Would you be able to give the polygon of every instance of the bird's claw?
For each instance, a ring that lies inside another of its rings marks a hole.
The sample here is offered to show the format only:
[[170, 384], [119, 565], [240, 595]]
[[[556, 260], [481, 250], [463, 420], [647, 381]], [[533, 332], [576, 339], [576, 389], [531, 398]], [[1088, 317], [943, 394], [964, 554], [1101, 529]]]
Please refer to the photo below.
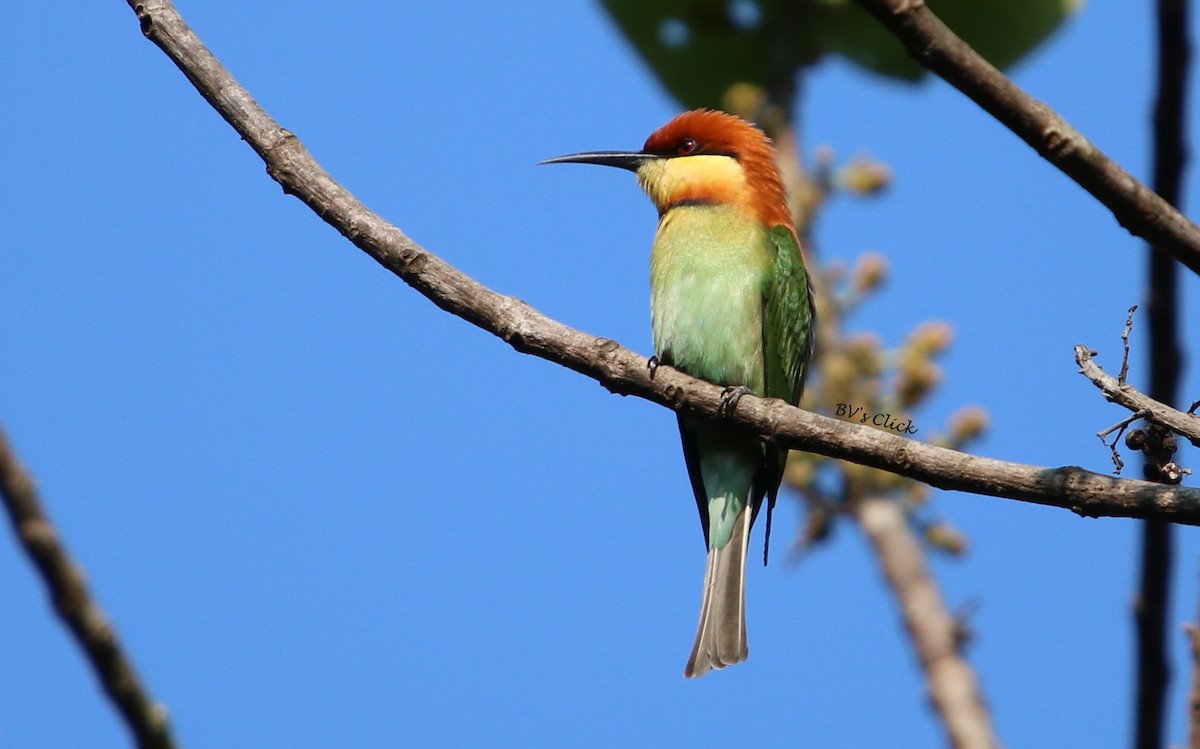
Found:
[[650, 379], [653, 380], [657, 370], [661, 363], [657, 355], [655, 355], [649, 358], [647, 366]]
[[750, 389], [742, 384], [737, 386], [729, 386], [724, 389], [720, 397], [720, 402], [718, 406], [718, 415], [727, 417], [732, 414], [741, 398], [745, 395], [752, 393]]

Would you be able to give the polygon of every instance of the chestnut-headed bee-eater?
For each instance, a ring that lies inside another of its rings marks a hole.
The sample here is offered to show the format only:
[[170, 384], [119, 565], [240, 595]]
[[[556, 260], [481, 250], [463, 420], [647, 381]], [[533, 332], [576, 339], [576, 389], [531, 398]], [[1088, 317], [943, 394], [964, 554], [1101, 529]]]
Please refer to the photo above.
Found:
[[[651, 253], [651, 298], [653, 337], [657, 361], [727, 388], [727, 398], [748, 392], [797, 404], [804, 386], [815, 340], [813, 296], [771, 141], [761, 130], [736, 116], [712, 110], [694, 110], [678, 116], [650, 135], [639, 152], [588, 152], [549, 159], [543, 163], [590, 163], [631, 170], [657, 208], [660, 218]], [[750, 529], [766, 497], [768, 504], [768, 531], [788, 452], [718, 423], [680, 415], [679, 424], [685, 459], [708, 549], [698, 633], [684, 675], [692, 678], [746, 660], [748, 653], [745, 617], [745, 576]]]

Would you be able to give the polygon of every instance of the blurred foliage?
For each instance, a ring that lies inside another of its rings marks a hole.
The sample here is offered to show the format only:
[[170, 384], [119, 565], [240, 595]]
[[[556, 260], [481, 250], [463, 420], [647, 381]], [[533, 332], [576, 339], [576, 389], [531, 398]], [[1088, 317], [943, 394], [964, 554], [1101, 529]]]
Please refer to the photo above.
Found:
[[[790, 91], [796, 74], [830, 54], [838, 54], [871, 71], [895, 79], [917, 81], [926, 72], [908, 56], [900, 43], [876, 20], [851, 0], [603, 0], [604, 7], [668, 91], [687, 107], [720, 107], [728, 88], [742, 82], [771, 92]], [[1006, 68], [1030, 52], [1060, 26], [1083, 0], [926, 0], [929, 8], [987, 59], [1000, 68]]]
[[[846, 333], [845, 322], [854, 310], [883, 287], [889, 274], [886, 260], [879, 253], [863, 253], [850, 269], [835, 261], [819, 267], [809, 260], [816, 276], [819, 328], [814, 380], [807, 387], [801, 407], [901, 435], [911, 425], [919, 433], [905, 435], [941, 446], [960, 450], [984, 434], [989, 420], [982, 407], [966, 407], [953, 414], [947, 426], [927, 439], [925, 426], [912, 416], [932, 396], [943, 377], [938, 361], [952, 343], [952, 328], [944, 322], [932, 321], [917, 326], [900, 346], [888, 350], [873, 333]], [[784, 481], [800, 494], [807, 508], [806, 522], [792, 548], [798, 554], [831, 537], [833, 526], [853, 501], [868, 497], [890, 496], [900, 502], [912, 523], [929, 547], [955, 555], [965, 553], [968, 539], [944, 519], [930, 520], [928, 485], [880, 470], [808, 453], [792, 451]]]

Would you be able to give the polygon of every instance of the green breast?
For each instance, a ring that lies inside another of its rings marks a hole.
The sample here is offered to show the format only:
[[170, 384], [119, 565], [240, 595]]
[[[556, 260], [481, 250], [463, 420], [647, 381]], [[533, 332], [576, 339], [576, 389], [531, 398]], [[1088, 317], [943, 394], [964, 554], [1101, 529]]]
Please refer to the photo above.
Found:
[[762, 355], [764, 282], [771, 266], [765, 232], [750, 215], [728, 206], [700, 205], [674, 207], [661, 220], [651, 256], [652, 318], [655, 349], [660, 359], [694, 376], [722, 385], [744, 385], [761, 394], [765, 390]]

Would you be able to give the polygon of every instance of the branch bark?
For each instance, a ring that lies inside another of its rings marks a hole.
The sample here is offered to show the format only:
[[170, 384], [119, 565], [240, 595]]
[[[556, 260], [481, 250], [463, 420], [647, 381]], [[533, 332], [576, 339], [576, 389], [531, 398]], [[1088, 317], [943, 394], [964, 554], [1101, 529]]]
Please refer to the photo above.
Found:
[[1119, 166], [1044, 103], [1029, 95], [983, 58], [953, 32], [919, 0], [857, 0], [902, 42], [913, 58], [968, 96], [1111, 210], [1119, 223], [1133, 234], [1143, 238], [1195, 272], [1200, 274], [1200, 229], [1159, 196]]
[[959, 626], [946, 608], [936, 583], [930, 575], [921, 547], [898, 504], [889, 498], [869, 497], [852, 501], [850, 510], [857, 519], [877, 553], [883, 573], [898, 600], [905, 624], [926, 677], [931, 702], [941, 719], [951, 747], [955, 749], [994, 749], [999, 746], [973, 670], [960, 653]]
[[1121, 384], [1118, 379], [1107, 374], [1093, 361], [1094, 351], [1079, 343], [1075, 348], [1075, 358], [1082, 374], [1102, 391], [1108, 401], [1115, 403], [1135, 413], [1144, 411], [1149, 419], [1161, 424], [1189, 440], [1194, 445], [1200, 448], [1200, 416], [1179, 411], [1144, 394], [1127, 384]]
[[721, 410], [723, 389], [662, 365], [652, 377], [645, 358], [610, 340], [591, 336], [547, 317], [520, 300], [488, 289], [420, 246], [361, 203], [322, 168], [294, 135], [279, 126], [205, 47], [168, 0], [126, 0], [138, 15], [144, 33], [180, 68], [197, 89], [266, 162], [268, 172], [288, 193], [296, 196], [364, 252], [443, 309], [503, 339], [519, 352], [541, 357], [595, 379], [613, 393], [640, 397], [675, 410], [741, 427], [778, 444], [874, 467], [923, 481], [935, 487], [1020, 500], [1069, 509], [1083, 516], [1156, 518], [1179, 523], [1200, 524], [1200, 490], [1111, 477], [1072, 466], [1046, 468], [979, 457], [902, 438], [875, 429], [806, 412], [779, 401], [745, 396], [730, 415]]
[[84, 652], [98, 680], [142, 749], [174, 749], [176, 745], [172, 737], [165, 708], [155, 701], [139, 679], [121, 644], [114, 628], [88, 590], [82, 572], [71, 558], [38, 500], [34, 483], [11, 450], [4, 435], [0, 431], [0, 493], [16, 537], [36, 568], [47, 589], [56, 611]]

